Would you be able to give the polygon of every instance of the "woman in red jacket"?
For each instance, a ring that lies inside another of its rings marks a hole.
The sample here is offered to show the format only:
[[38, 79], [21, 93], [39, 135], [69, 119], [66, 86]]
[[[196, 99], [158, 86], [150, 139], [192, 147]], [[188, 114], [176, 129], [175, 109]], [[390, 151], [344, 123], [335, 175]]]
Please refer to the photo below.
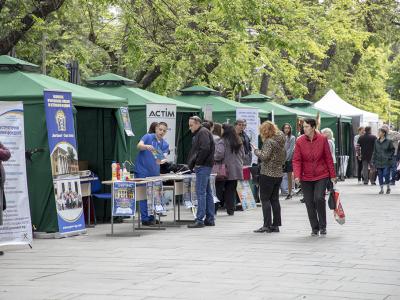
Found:
[[307, 118], [304, 122], [304, 135], [298, 138], [295, 147], [293, 159], [293, 166], [295, 179], [296, 183], [301, 183], [303, 193], [312, 230], [311, 236], [317, 236], [319, 232], [322, 235], [326, 235], [326, 214], [325, 193], [329, 180], [336, 183], [336, 176], [332, 157], [327, 139], [323, 135], [316, 131], [316, 120]]

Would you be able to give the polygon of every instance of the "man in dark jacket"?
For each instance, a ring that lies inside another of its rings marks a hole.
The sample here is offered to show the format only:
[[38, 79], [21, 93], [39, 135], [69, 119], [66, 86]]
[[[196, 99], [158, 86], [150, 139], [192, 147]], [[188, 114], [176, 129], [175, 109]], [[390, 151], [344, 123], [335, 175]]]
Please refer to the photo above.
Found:
[[362, 168], [364, 183], [366, 185], [368, 185], [369, 179], [372, 185], [376, 185], [375, 180], [376, 180], [375, 169], [371, 162], [375, 144], [377, 137], [371, 134], [371, 126], [366, 126], [365, 129], [365, 134], [359, 137], [358, 142], [359, 148], [360, 146], [362, 164]]
[[210, 131], [201, 125], [201, 118], [194, 116], [189, 119], [189, 127], [193, 135], [192, 142], [192, 146], [189, 154], [188, 163], [189, 168], [195, 172], [196, 176], [196, 193], [198, 204], [196, 220], [194, 224], [188, 225], [189, 228], [200, 228], [206, 226], [215, 226], [215, 207], [210, 182], [210, 177], [214, 161], [214, 154], [215, 148], [213, 136]]

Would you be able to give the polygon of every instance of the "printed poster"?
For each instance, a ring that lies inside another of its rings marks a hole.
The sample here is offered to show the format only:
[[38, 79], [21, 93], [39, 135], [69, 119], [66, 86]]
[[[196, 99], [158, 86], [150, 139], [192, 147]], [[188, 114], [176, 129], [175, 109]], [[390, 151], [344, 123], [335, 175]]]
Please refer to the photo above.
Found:
[[157, 214], [166, 212], [166, 209], [164, 205], [163, 196], [163, 183], [160, 179], [160, 181], [154, 181], [153, 184], [153, 200], [155, 213]]
[[[246, 120], [247, 124], [247, 126], [245, 130], [246, 134], [250, 137], [250, 142], [258, 148], [259, 132], [260, 121], [258, 109], [256, 108], [237, 108], [236, 111], [236, 119], [242, 119]], [[257, 157], [254, 153], [254, 150], [253, 152], [252, 159], [252, 163], [253, 163], [257, 164]]]
[[146, 185], [147, 204], [148, 212], [149, 215], [154, 215], [155, 211], [154, 201], [153, 196], [153, 182], [147, 182]]
[[183, 199], [185, 207], [189, 209], [193, 207], [193, 205], [191, 199], [191, 177], [185, 177], [183, 180]]
[[208, 121], [212, 121], [213, 119], [213, 108], [212, 104], [205, 104], [203, 107], [202, 112], [203, 110], [203, 119]]
[[256, 204], [252, 191], [250, 187], [249, 181], [242, 180], [238, 180], [237, 191], [240, 200], [242, 205], [243, 210], [252, 209], [256, 208]]
[[120, 107], [120, 111], [123, 123], [125, 134], [126, 132], [127, 136], [134, 136], [134, 134], [132, 130], [128, 107]]
[[11, 157], [8, 161], [3, 163], [6, 175], [5, 187], [6, 208], [3, 212], [3, 224], [0, 228], [0, 246], [7, 245], [24, 245], [32, 243], [32, 227], [31, 223], [29, 201], [26, 171], [25, 150], [24, 117], [23, 104], [19, 101], [13, 102], [0, 102], [0, 142], [11, 151]]
[[169, 145], [170, 153], [165, 156], [169, 162], [176, 162], [176, 149], [175, 145], [176, 131], [176, 104], [157, 104], [151, 103], [153, 104], [146, 104], [146, 113], [147, 127], [148, 129], [153, 122], [165, 122], [168, 126], [168, 131], [164, 138]]
[[136, 189], [136, 183], [132, 182], [123, 182], [117, 181], [119, 182], [113, 182], [112, 199], [112, 216], [135, 216], [136, 210], [136, 199], [135, 195]]
[[59, 231], [60, 235], [75, 232], [79, 232], [85, 229], [82, 196], [79, 172], [76, 140], [72, 107], [72, 98], [70, 92], [52, 91], [44, 91], [44, 99], [50, 156], [57, 214]]

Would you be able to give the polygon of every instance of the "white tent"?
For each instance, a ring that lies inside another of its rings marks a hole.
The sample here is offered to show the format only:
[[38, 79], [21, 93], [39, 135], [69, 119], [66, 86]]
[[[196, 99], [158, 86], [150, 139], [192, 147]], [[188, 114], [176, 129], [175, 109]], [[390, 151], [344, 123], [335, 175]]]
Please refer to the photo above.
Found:
[[378, 114], [377, 114], [362, 110], [348, 103], [342, 99], [331, 89], [317, 102], [315, 103], [315, 107], [326, 110], [331, 113], [352, 117], [354, 121], [354, 119], [359, 119], [359, 126], [371, 126], [373, 131], [373, 132], [377, 132], [379, 122], [379, 118]]

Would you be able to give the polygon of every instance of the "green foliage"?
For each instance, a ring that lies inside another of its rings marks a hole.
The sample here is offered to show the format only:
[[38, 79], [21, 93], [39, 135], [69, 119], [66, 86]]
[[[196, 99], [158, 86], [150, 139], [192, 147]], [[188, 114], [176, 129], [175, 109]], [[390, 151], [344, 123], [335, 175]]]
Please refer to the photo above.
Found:
[[[262, 84], [262, 80], [267, 93], [282, 102], [291, 97], [307, 97], [315, 102], [332, 87], [342, 97], [355, 105], [378, 113], [385, 119], [398, 112], [400, 97], [400, 83], [399, 2], [389, 0], [333, 0], [318, 1], [296, 0], [214, 0], [208, 1], [192, 0], [69, 0], [63, 6], [44, 20], [35, 18], [35, 24], [14, 47], [19, 58], [42, 64], [42, 46], [46, 49], [47, 74], [63, 79], [68, 77], [66, 64], [74, 60], [79, 61], [82, 78], [111, 71], [136, 80], [141, 86], [161, 94], [170, 95], [186, 85], [205, 84], [221, 91], [226, 96], [236, 100], [238, 94], [258, 92]], [[0, 39], [13, 29], [21, 27], [21, 19], [33, 9], [33, 4], [19, 0], [9, 0], [0, 11]]]

